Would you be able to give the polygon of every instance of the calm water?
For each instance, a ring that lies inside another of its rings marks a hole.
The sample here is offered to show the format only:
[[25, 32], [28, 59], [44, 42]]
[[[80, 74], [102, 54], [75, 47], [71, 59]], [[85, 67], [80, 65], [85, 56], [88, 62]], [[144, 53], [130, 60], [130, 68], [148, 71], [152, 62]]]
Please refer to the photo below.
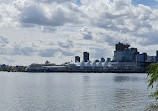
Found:
[[156, 100], [148, 97], [150, 90], [147, 91], [146, 74], [123, 74], [105, 73], [107, 74], [101, 73], [43, 73], [14, 73], [0, 72], [0, 111], [140, 111], [147, 110], [151, 103]]

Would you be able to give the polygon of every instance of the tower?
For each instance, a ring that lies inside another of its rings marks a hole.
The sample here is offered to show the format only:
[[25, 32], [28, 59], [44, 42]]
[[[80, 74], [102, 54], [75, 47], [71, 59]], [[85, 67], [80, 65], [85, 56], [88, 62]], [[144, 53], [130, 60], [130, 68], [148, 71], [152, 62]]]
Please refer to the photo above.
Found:
[[80, 62], [80, 57], [79, 56], [75, 56], [75, 62]]
[[88, 62], [89, 60], [89, 53], [87, 52], [83, 52], [83, 58], [84, 62]]

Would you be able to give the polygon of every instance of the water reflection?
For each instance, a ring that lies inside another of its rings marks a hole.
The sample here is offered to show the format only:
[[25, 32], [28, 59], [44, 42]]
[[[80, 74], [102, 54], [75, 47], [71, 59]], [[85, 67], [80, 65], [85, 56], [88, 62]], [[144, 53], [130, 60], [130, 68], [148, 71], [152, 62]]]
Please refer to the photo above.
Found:
[[137, 77], [133, 76], [124, 76], [116, 75], [115, 77], [114, 75], [114, 80], [113, 78], [114, 82], [120, 82], [133, 81], [138, 81], [139, 79]]
[[[61, 73], [51, 73], [47, 74], [35, 73], [37, 74], [25, 73], [27, 74], [22, 73], [18, 74], [14, 73], [2, 73], [0, 76], [0, 111], [20, 111], [18, 110], [27, 111], [140, 111], [144, 110], [146, 105], [151, 102], [148, 96], [149, 94], [146, 90], [147, 86], [145, 82], [146, 75], [132, 74], [115, 74], [111, 73], [105, 74], [90, 74], [86, 73], [86, 74], [79, 73], [75, 74], [73, 73], [69, 74]], [[149, 105], [146, 109], [150, 109]]]
[[83, 81], [85, 82], [89, 82], [90, 78], [90, 76], [83, 76]]
[[131, 109], [137, 106], [137, 104], [136, 103], [138, 94], [139, 94], [136, 90], [126, 89], [118, 89], [114, 90], [114, 106], [115, 108], [120, 110], [121, 111], [126, 110], [124, 109], [129, 110], [133, 110]]

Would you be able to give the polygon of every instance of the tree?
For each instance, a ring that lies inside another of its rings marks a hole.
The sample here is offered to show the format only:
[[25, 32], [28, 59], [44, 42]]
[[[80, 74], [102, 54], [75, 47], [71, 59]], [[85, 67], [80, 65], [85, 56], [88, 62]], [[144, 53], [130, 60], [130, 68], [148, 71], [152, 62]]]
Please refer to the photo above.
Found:
[[153, 87], [156, 82], [156, 89], [154, 93], [150, 93], [152, 94], [149, 96], [156, 97], [154, 98], [158, 99], [158, 63], [154, 63], [150, 64], [147, 68], [148, 78], [147, 78], [149, 83], [148, 86], [149, 87], [153, 88]]

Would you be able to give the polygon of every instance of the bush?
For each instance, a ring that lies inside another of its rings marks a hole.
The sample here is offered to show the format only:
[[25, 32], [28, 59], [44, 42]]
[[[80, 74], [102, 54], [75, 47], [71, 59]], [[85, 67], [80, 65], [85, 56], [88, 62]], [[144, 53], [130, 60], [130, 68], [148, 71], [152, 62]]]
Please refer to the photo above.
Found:
[[149, 83], [148, 86], [149, 87], [153, 88], [154, 83], [156, 83], [156, 89], [154, 93], [150, 93], [152, 94], [149, 96], [156, 97], [154, 98], [158, 99], [158, 63], [154, 63], [150, 64], [147, 68], [147, 72], [148, 74], [147, 78]]

